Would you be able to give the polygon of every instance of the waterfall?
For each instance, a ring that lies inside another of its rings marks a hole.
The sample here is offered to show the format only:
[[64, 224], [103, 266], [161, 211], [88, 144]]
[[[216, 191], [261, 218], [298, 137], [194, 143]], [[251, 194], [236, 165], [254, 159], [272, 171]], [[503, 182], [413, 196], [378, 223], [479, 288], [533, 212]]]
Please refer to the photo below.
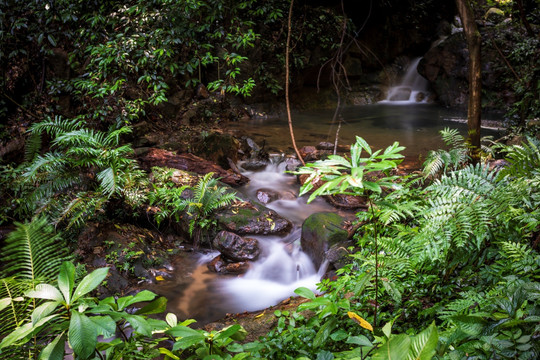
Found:
[[428, 87], [428, 81], [418, 73], [417, 68], [421, 58], [419, 57], [411, 61], [404, 76], [399, 83], [391, 87], [388, 92], [386, 99], [380, 102], [392, 104], [408, 104], [427, 103], [428, 95], [427, 91]]

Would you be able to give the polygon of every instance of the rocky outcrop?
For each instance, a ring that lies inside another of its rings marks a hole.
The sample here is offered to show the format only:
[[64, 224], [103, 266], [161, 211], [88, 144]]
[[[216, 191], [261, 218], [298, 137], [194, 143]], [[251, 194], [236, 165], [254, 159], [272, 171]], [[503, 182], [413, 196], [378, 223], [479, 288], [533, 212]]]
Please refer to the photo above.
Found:
[[260, 250], [258, 240], [251, 238], [245, 238], [233, 233], [225, 231], [220, 231], [213, 240], [213, 245], [216, 250], [220, 251], [223, 257], [234, 262], [249, 261], [256, 260], [260, 254]]
[[217, 219], [221, 227], [228, 231], [243, 235], [248, 234], [264, 235], [281, 234], [291, 231], [292, 225], [290, 221], [282, 217], [272, 210], [266, 208], [260, 204], [244, 201], [232, 205], [217, 214]]
[[107, 224], [89, 223], [79, 236], [76, 255], [81, 257], [90, 268], [109, 267], [107, 282], [100, 286], [99, 291], [103, 294], [125, 294], [137, 288], [143, 278], [148, 284], [171, 277], [173, 268], [169, 260], [172, 253], [169, 249], [178, 248], [183, 239], [177, 236], [171, 235], [166, 237], [157, 231], [142, 228], [129, 224]]
[[431, 49], [425, 54], [418, 67], [418, 72], [430, 82], [432, 88], [436, 94], [439, 102], [446, 106], [456, 107], [465, 106], [467, 101], [468, 77], [468, 53], [467, 46], [462, 32], [450, 35], [447, 39]]
[[228, 168], [230, 160], [234, 163], [238, 162], [239, 158], [240, 142], [232, 135], [219, 132], [212, 132], [205, 134], [198, 139], [197, 138], [192, 146], [192, 151], [205, 159], [213, 162], [224, 168]]
[[317, 269], [326, 259], [336, 268], [341, 267], [347, 252], [346, 248], [350, 245], [348, 239], [348, 232], [346, 228], [345, 219], [336, 213], [326, 212], [314, 213], [306, 219], [302, 226], [301, 245], [303, 250], [313, 261]]
[[221, 182], [233, 186], [239, 186], [247, 183], [249, 179], [242, 175], [229, 170], [224, 169], [218, 165], [192, 154], [177, 154], [171, 151], [154, 148], [149, 148], [143, 153], [139, 155], [139, 161], [143, 169], [148, 170], [155, 166], [173, 168], [181, 170], [193, 172], [199, 174], [206, 174], [210, 172], [214, 172], [214, 177], [219, 178]]
[[[463, 32], [457, 29], [457, 31], [429, 50], [424, 56], [418, 67], [418, 72], [428, 80], [432, 89], [436, 95], [438, 102], [447, 107], [466, 107], [468, 100], [468, 49]], [[506, 106], [516, 101], [516, 96], [509, 85], [516, 81], [515, 75], [509, 67], [507, 58], [503, 58], [502, 53], [510, 53], [515, 46], [515, 42], [522, 36], [523, 30], [512, 27], [511, 23], [502, 23], [496, 26], [487, 22], [480, 22], [478, 27], [482, 37], [482, 109], [505, 110]]]

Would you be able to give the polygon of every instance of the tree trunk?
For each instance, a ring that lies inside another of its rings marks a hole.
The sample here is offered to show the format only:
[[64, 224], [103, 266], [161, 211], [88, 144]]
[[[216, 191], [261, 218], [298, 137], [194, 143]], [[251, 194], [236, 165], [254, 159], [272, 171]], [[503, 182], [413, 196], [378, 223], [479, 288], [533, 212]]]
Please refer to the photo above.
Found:
[[297, 147], [296, 143], [293, 129], [291, 113], [290, 109], [289, 90], [289, 63], [290, 43], [291, 31], [292, 13], [294, 1], [295, 0], [291, 0], [288, 17], [288, 28], [286, 45], [285, 64], [285, 93], [286, 107], [289, 127], [291, 139], [296, 155], [303, 165], [306, 165]]
[[470, 148], [469, 154], [474, 164], [477, 163], [480, 157], [480, 137], [481, 115], [481, 37], [477, 27], [471, 5], [469, 0], [455, 0], [463, 26], [464, 32], [467, 42], [469, 54], [469, 92], [468, 115], [468, 140]]

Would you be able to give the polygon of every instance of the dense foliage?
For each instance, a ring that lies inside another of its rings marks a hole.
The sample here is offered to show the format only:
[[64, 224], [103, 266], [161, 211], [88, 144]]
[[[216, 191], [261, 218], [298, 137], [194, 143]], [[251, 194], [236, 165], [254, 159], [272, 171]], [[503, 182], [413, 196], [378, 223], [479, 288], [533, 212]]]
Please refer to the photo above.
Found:
[[[421, 174], [399, 175], [394, 171], [402, 158], [399, 144], [375, 151], [360, 137], [347, 155], [334, 155], [296, 170], [308, 177], [301, 194], [311, 193], [309, 199], [334, 193], [364, 197], [369, 210], [359, 212], [349, 264], [338, 270], [337, 279], [320, 281], [320, 296], [303, 287], [295, 292], [308, 300], [292, 311], [275, 311], [276, 327], [255, 342], [245, 342], [246, 332], [239, 324], [210, 332], [189, 327], [193, 320], [178, 321], [175, 314], [164, 314], [167, 300], [147, 290], [131, 296], [98, 298], [100, 287], [106, 281], [110, 268], [99, 268], [89, 273], [76, 263], [76, 233], [91, 222], [141, 219], [163, 231], [170, 224], [180, 224], [196, 247], [217, 227], [215, 212], [238, 198], [209, 173], [186, 185], [173, 182], [171, 169], [154, 168], [150, 173], [139, 168], [132, 145], [135, 124], [143, 122], [177, 131], [176, 124], [168, 124], [203, 87], [214, 93], [210, 101], [221, 102], [234, 95], [242, 98], [255, 93], [281, 95], [288, 0], [229, 0], [85, 0], [0, 0], [0, 89], [0, 139], [19, 135], [26, 143], [15, 162], [0, 168], [0, 224], [14, 227], [2, 243], [0, 282], [0, 353], [2, 357], [37, 359], [63, 359], [67, 349], [78, 359], [374, 359], [535, 359], [540, 357], [540, 142], [533, 136], [516, 145], [490, 144], [479, 164], [471, 165], [464, 139], [456, 131], [444, 130], [443, 137], [450, 149], [432, 151]], [[342, 66], [336, 59], [341, 30], [349, 20], [333, 11], [303, 2], [295, 8], [291, 65], [296, 72], [329, 63]], [[512, 33], [502, 31], [491, 41], [500, 47], [509, 40], [516, 45], [503, 55], [516, 81], [501, 81], [516, 97], [507, 115], [521, 126], [538, 116], [538, 40], [523, 30]], [[513, 1], [488, 1], [479, 5], [501, 5], [519, 27], [537, 21], [534, 10], [523, 19]], [[436, 1], [412, 2], [417, 13]], [[212, 113], [196, 119], [197, 123], [219, 119]], [[500, 166], [490, 167], [489, 159], [503, 160]], [[382, 8], [392, 8], [392, 1], [382, 1]]]

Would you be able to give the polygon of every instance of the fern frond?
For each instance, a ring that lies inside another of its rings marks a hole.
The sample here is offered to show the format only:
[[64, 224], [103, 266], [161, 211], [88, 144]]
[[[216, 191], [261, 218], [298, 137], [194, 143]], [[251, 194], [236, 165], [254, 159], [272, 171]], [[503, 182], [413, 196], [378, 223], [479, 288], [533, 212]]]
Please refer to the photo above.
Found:
[[66, 228], [68, 229], [74, 226], [79, 227], [83, 225], [87, 221], [88, 217], [102, 210], [103, 206], [107, 202], [108, 198], [99, 192], [80, 192], [67, 204], [61, 206], [58, 216], [54, 219], [54, 223], [58, 224], [64, 220], [68, 222]]
[[25, 142], [25, 148], [24, 161], [27, 162], [31, 162], [37, 155], [41, 149], [42, 145], [42, 139], [41, 134], [36, 132], [32, 132]]
[[466, 148], [465, 143], [465, 138], [461, 135], [457, 129], [452, 129], [448, 127], [440, 131], [441, 136], [446, 145], [447, 145], [453, 148]]
[[63, 119], [62, 116], [55, 116], [54, 119], [49, 118], [45, 121], [33, 124], [30, 130], [33, 133], [41, 134], [45, 132], [47, 134], [54, 137], [61, 133], [69, 132], [77, 130], [81, 128], [83, 123], [81, 119], [77, 117], [72, 119]]
[[506, 154], [505, 159], [511, 164], [500, 171], [500, 177], [508, 176], [517, 177], [532, 177], [534, 171], [540, 169], [540, 140], [529, 137], [526, 143], [519, 145], [509, 146], [502, 149]]
[[36, 178], [39, 172], [52, 173], [65, 172], [65, 167], [68, 162], [68, 160], [63, 153], [57, 152], [50, 152], [42, 156], [38, 156], [30, 165], [26, 170], [24, 176], [29, 178], [32, 180]]
[[60, 134], [54, 139], [53, 144], [58, 146], [62, 148], [67, 148], [75, 146], [79, 147], [84, 146], [95, 148], [100, 148], [104, 146], [103, 141], [105, 136], [102, 132], [98, 132], [91, 129], [84, 128], [69, 132], [65, 132]]
[[7, 236], [5, 243], [6, 243], [2, 250], [2, 260], [5, 265], [2, 274], [5, 276], [15, 275], [19, 278], [31, 280], [35, 281], [39, 279], [50, 280], [54, 278], [58, 271], [60, 264], [68, 258], [65, 244], [55, 232], [53, 228], [48, 224], [48, 220], [43, 217], [36, 219], [29, 223], [15, 223], [16, 229]]
[[97, 174], [97, 178], [100, 183], [100, 187], [105, 194], [110, 198], [117, 190], [117, 189], [121, 187], [121, 176], [117, 173], [117, 169], [113, 167], [109, 167], [102, 171]]

